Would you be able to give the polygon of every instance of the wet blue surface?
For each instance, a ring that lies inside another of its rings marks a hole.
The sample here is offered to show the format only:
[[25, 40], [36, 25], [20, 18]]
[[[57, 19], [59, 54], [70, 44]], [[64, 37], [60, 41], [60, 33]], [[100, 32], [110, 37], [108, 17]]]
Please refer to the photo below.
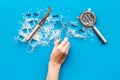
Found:
[[[18, 35], [18, 30], [20, 29], [20, 25], [18, 24], [19, 20], [22, 20], [22, 14], [29, 10], [30, 9], [37, 9], [35, 8], [43, 9], [48, 6], [50, 6], [53, 8], [52, 12], [54, 13], [61, 14], [68, 17], [70, 20], [74, 20], [77, 21], [76, 18], [81, 12], [87, 10], [88, 7], [92, 8], [92, 10], [97, 16], [97, 21], [96, 25], [98, 28], [106, 38], [108, 41], [107, 45], [102, 44], [97, 37], [96, 35], [93, 39], [97, 41], [92, 43], [91, 39], [82, 40], [74, 38], [70, 39], [71, 45], [70, 51], [68, 56], [65, 62], [62, 67], [60, 74], [60, 80], [120, 80], [120, 49], [119, 51], [120, 39], [119, 33], [120, 28], [119, 26], [120, 12], [119, 8], [120, 2], [119, 0], [70, 0], [10, 0], [1, 0], [0, 3], [0, 56], [0, 80], [45, 80], [47, 72], [47, 69], [50, 53], [53, 47], [53, 44], [44, 47], [40, 46], [39, 49], [31, 54], [26, 53], [26, 50], [27, 46], [23, 44], [17, 45], [19, 44], [14, 43], [14, 37]], [[67, 13], [68, 10], [71, 10], [70, 14]], [[78, 27], [81, 27], [80, 23]]]

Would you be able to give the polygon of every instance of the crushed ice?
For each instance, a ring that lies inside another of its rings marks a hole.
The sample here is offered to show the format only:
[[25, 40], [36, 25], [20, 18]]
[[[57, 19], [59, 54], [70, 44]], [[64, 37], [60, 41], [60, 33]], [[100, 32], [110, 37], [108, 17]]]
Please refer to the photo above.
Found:
[[[56, 40], [56, 39], [61, 38], [62, 34], [63, 34], [68, 37], [72, 38], [72, 37], [76, 38], [83, 39], [88, 37], [88, 35], [91, 35], [92, 37], [93, 33], [91, 29], [89, 29], [89, 30], [83, 27], [80, 30], [79, 27], [76, 26], [78, 26], [78, 22], [74, 21], [70, 21], [66, 20], [64, 16], [60, 15], [52, 15], [52, 14], [48, 17], [46, 21], [42, 26], [35, 34], [29, 42], [24, 42], [25, 38], [30, 34], [33, 29], [40, 21], [45, 13], [45, 10], [39, 10], [36, 12], [31, 12], [27, 11], [29, 12], [25, 14], [23, 14], [23, 22], [21, 23], [21, 27], [19, 31], [18, 32], [18, 36], [14, 39], [17, 40], [19, 42], [23, 43], [27, 43], [31, 48], [30, 52], [34, 51], [34, 49], [38, 46], [44, 46], [48, 45]], [[76, 29], [78, 30], [74, 29], [74, 28], [78, 28]]]

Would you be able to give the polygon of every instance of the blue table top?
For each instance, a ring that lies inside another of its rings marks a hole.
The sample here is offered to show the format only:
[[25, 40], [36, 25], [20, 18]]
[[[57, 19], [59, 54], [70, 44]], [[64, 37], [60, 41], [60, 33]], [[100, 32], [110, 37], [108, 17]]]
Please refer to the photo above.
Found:
[[20, 28], [18, 22], [20, 20], [22, 20], [22, 14], [30, 9], [38, 9], [36, 8], [42, 9], [50, 5], [53, 9], [53, 13], [63, 14], [61, 15], [67, 16], [67, 13], [64, 13], [68, 10], [70, 10], [69, 18], [72, 20], [76, 20], [76, 18], [81, 12], [87, 10], [89, 7], [93, 9], [92, 10], [97, 16], [97, 21], [96, 25], [97, 27], [102, 33], [108, 41], [107, 45], [102, 44], [100, 40], [95, 35], [94, 38], [97, 42], [93, 42], [89, 39], [85, 40], [76, 39], [74, 38], [70, 39], [71, 43], [71, 47], [67, 58], [61, 69], [60, 74], [60, 80], [120, 80], [120, 52], [119, 48], [120, 42], [119, 30], [120, 28], [119, 26], [120, 12], [119, 8], [120, 2], [119, 0], [70, 0], [10, 0], [1, 0], [0, 3], [0, 27], [1, 25], [0, 34], [0, 80], [45, 80], [46, 77], [49, 58], [51, 52], [53, 47], [53, 44], [44, 47], [40, 46], [38, 50], [30, 54], [26, 52], [26, 46], [22, 45], [17, 45], [14, 41], [14, 37], [18, 35], [18, 31]]

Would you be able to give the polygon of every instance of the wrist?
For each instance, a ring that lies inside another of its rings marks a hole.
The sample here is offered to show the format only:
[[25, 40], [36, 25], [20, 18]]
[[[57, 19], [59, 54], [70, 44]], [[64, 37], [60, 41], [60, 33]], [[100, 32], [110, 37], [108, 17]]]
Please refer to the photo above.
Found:
[[59, 77], [60, 67], [59, 65], [55, 65], [53, 62], [49, 62], [48, 69], [47, 79], [45, 80], [58, 80]]
[[60, 70], [61, 66], [61, 64], [53, 63], [55, 62], [50, 61], [49, 64], [49, 68], [51, 68], [55, 70]]

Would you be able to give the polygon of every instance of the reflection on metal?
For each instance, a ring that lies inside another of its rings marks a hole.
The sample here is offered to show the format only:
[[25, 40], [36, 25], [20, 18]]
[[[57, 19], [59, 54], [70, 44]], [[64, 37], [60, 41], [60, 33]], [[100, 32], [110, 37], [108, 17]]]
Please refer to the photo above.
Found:
[[86, 27], [92, 27], [95, 32], [101, 40], [103, 43], [107, 43], [107, 41], [100, 32], [94, 25], [96, 21], [96, 17], [94, 13], [90, 11], [92, 10], [90, 8], [85, 12], [84, 12], [80, 15], [78, 19], [79, 19], [82, 25]]
[[52, 8], [48, 7], [48, 11], [41, 21], [39, 23], [33, 30], [27, 37], [25, 40], [26, 41], [32, 40], [31, 39], [38, 30], [44, 23], [49, 15], [50, 15], [51, 11], [51, 9]]

